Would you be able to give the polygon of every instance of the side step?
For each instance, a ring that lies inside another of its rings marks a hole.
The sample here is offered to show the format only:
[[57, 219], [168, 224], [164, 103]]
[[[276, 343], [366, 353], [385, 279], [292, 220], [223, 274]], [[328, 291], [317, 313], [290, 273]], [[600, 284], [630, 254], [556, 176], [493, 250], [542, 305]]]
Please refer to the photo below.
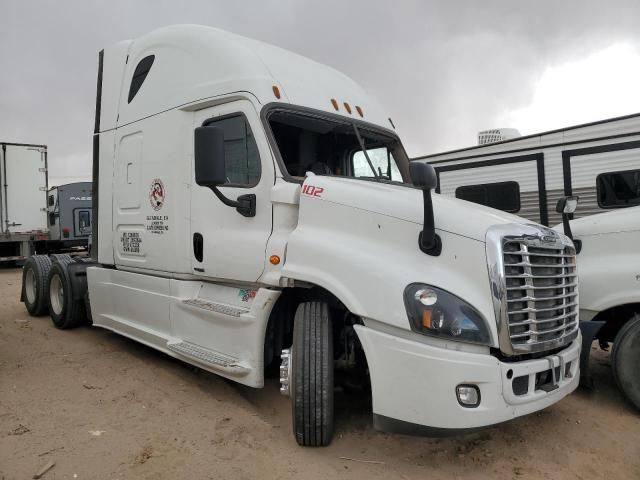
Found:
[[172, 351], [213, 369], [237, 376], [243, 376], [249, 373], [250, 369], [240, 363], [238, 359], [196, 345], [188, 342], [179, 341], [177, 342], [167, 342], [167, 348]]
[[243, 314], [249, 313], [249, 310], [245, 308], [233, 306], [225, 304], [213, 302], [198, 298], [182, 300], [182, 304], [193, 307], [235, 317], [239, 317]]

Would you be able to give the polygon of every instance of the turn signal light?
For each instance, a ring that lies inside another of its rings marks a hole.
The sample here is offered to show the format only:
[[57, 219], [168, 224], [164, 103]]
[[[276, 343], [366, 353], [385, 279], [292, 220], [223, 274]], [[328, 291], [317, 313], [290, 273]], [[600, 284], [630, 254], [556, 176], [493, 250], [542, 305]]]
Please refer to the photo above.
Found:
[[339, 107], [338, 103], [335, 99], [331, 99], [331, 102], [333, 106], [336, 111], [339, 111]]
[[359, 106], [355, 106], [356, 110], [360, 116], [361, 117], [363, 117], [364, 116], [362, 108]]
[[282, 98], [281, 97], [280, 91], [278, 87], [275, 85], [273, 85], [272, 89], [275, 97], [278, 99]]
[[344, 106], [348, 113], [350, 114], [352, 113], [351, 106], [346, 102], [344, 102]]
[[427, 328], [431, 329], [432, 327], [432, 311], [427, 309], [423, 311], [422, 322], [422, 327]]
[[281, 260], [279, 256], [277, 255], [271, 255], [269, 260], [272, 265], [277, 265], [279, 264]]

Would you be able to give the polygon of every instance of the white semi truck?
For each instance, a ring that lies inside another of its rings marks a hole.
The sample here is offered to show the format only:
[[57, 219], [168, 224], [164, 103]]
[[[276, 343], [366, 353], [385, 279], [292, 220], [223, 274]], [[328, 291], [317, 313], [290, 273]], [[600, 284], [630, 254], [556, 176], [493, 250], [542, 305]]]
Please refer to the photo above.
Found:
[[578, 251], [577, 260], [580, 271], [579, 289], [581, 330], [583, 338], [581, 373], [585, 384], [592, 385], [592, 380], [588, 372], [592, 340], [597, 339], [601, 348], [609, 350], [609, 343], [613, 343], [610, 357], [613, 376], [620, 389], [634, 406], [640, 410], [640, 302], [640, 206], [621, 209], [569, 221], [568, 215], [572, 213], [578, 202], [575, 196], [568, 203], [566, 199], [559, 207], [573, 203], [566, 211], [563, 224], [555, 227], [558, 231], [563, 231], [574, 238]]
[[117, 332], [191, 364], [252, 387], [263, 387], [266, 370], [279, 367], [282, 393], [291, 396], [295, 439], [302, 445], [328, 445], [333, 435], [334, 368], [369, 377], [375, 427], [404, 433], [464, 431], [501, 422], [545, 408], [571, 393], [578, 385], [580, 344], [575, 249], [564, 234], [494, 210], [430, 193], [435, 186], [435, 171], [425, 163], [411, 164], [386, 112], [352, 80], [332, 69], [270, 45], [204, 26], [171, 26], [110, 47], [100, 53], [94, 143], [93, 261], [36, 257], [32, 299], [44, 302], [57, 328], [70, 328], [85, 322], [84, 306], [94, 325]]

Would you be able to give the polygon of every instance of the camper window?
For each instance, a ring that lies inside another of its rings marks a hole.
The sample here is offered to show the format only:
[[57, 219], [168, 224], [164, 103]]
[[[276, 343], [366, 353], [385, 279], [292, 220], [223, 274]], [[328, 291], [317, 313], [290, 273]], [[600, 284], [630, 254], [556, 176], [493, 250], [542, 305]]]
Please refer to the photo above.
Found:
[[640, 169], [636, 170], [632, 170], [603, 173], [599, 175], [596, 180], [597, 188], [597, 197], [600, 208], [616, 208], [640, 205]]
[[520, 210], [520, 197], [519, 184], [513, 180], [506, 182], [502, 182], [486, 184], [461, 186], [456, 189], [455, 194], [456, 198], [462, 199], [514, 214]]

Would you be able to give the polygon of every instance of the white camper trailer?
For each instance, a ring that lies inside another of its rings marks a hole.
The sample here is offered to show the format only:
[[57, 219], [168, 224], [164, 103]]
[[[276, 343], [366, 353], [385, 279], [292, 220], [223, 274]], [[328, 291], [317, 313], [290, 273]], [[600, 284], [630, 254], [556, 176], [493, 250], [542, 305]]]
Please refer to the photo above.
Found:
[[92, 262], [37, 256], [27, 266], [38, 280], [26, 307], [35, 314], [48, 310], [57, 328], [71, 328], [84, 322], [82, 311], [87, 304], [94, 325], [112, 330], [189, 363], [252, 387], [263, 387], [265, 368], [280, 364], [281, 390], [291, 397], [295, 438], [302, 445], [327, 445], [333, 432], [334, 368], [359, 371], [369, 378], [376, 427], [407, 432], [459, 431], [497, 423], [545, 408], [575, 390], [578, 382], [580, 342], [574, 247], [567, 236], [542, 226], [522, 223], [523, 219], [430, 193], [436, 179], [431, 166], [410, 162], [386, 112], [352, 80], [337, 71], [281, 49], [212, 28], [174, 25], [108, 48], [100, 53], [94, 142]]
[[490, 206], [547, 225], [555, 225], [561, 221], [560, 214], [556, 213], [555, 206], [560, 197], [576, 195], [580, 198], [574, 219], [619, 208], [640, 205], [640, 113], [526, 136], [485, 145], [481, 145], [414, 158], [413, 161], [425, 161], [434, 166], [439, 179], [436, 191], [442, 194]]

